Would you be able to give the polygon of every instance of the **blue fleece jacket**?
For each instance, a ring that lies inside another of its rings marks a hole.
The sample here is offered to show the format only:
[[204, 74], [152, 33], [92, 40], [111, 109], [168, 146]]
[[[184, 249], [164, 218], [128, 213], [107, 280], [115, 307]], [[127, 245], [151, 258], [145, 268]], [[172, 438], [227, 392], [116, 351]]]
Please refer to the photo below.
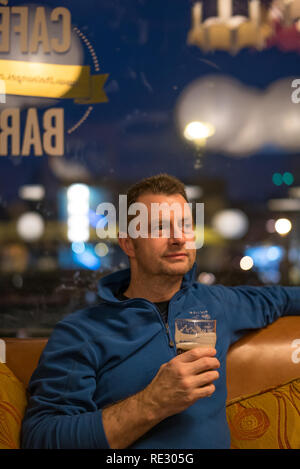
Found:
[[168, 319], [169, 332], [166, 327], [156, 306], [149, 301], [139, 298], [120, 301], [113, 294], [129, 283], [130, 271], [126, 270], [111, 274], [100, 281], [100, 302], [96, 305], [71, 314], [57, 324], [42, 354], [39, 364], [32, 377], [29, 386], [30, 398], [22, 429], [22, 448], [109, 448], [102, 423], [102, 409], [107, 405], [129, 397], [146, 387], [154, 377], [162, 364], [172, 359], [177, 353], [169, 338], [174, 339], [174, 319], [180, 317], [186, 317], [189, 312], [207, 311], [211, 318], [217, 320], [217, 357], [221, 364], [219, 380], [215, 381], [216, 390], [212, 396], [201, 399], [184, 411], [165, 419], [133, 444], [130, 448], [173, 449], [221, 449], [230, 447], [230, 435], [226, 419], [226, 356], [229, 346], [249, 330], [263, 327], [285, 315], [300, 314], [300, 287], [254, 287], [246, 286], [238, 287], [208, 286], [194, 282], [195, 266], [184, 278], [180, 289], [172, 298], [169, 304]]

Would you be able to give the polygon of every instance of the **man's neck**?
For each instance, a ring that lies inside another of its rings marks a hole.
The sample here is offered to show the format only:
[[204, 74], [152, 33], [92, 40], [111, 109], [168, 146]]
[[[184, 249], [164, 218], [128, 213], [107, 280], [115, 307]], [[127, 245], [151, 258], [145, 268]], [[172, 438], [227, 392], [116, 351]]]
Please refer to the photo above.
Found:
[[154, 303], [166, 301], [169, 301], [180, 288], [183, 276], [181, 275], [177, 276], [163, 275], [148, 275], [139, 273], [135, 275], [132, 271], [131, 276], [130, 283], [127, 289], [124, 293], [124, 295], [130, 298], [144, 298]]

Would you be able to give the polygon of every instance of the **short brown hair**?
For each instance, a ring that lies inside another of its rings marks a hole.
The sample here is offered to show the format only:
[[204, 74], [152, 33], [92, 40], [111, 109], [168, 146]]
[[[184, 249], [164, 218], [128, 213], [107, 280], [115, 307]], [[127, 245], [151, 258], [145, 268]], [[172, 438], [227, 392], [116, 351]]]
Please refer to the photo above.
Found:
[[127, 207], [130, 207], [131, 204], [135, 203], [140, 196], [147, 193], [171, 195], [178, 194], [182, 195], [188, 203], [188, 200], [184, 184], [180, 180], [175, 177], [165, 173], [162, 173], [151, 177], [145, 178], [131, 186], [127, 192]]
[[148, 177], [141, 180], [129, 187], [127, 191], [127, 226], [136, 215], [129, 215], [128, 212], [129, 208], [132, 204], [136, 203], [138, 199], [141, 195], [148, 194], [156, 194], [171, 195], [180, 194], [188, 202], [185, 186], [179, 179], [166, 173], [163, 173]]

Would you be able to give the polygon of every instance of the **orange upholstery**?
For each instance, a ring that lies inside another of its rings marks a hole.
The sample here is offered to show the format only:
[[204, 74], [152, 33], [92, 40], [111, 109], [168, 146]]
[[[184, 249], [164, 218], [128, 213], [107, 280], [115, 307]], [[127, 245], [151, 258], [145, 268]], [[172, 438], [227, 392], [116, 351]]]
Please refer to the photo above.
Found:
[[[228, 389], [227, 408], [227, 416], [233, 439], [233, 448], [262, 448], [267, 444], [266, 448], [289, 447], [294, 444], [300, 446], [300, 440], [297, 436], [300, 432], [300, 316], [293, 316], [280, 319], [267, 327], [248, 334], [230, 348], [227, 358], [227, 385]], [[47, 342], [47, 338], [18, 339], [10, 338], [3, 338], [6, 345], [6, 365], [26, 387], [39, 359], [41, 353]], [[284, 405], [284, 415], [280, 403], [285, 400], [290, 406]], [[295, 434], [294, 428], [298, 429]]]
[[269, 390], [237, 401], [226, 406], [227, 418], [231, 434], [231, 449], [300, 449], [300, 379], [296, 379], [286, 384]]
[[24, 386], [4, 363], [0, 363], [0, 449], [18, 449], [20, 446], [20, 441], [21, 425], [27, 404], [26, 392]]
[[[279, 386], [292, 380], [300, 377], [300, 316], [290, 316], [279, 319], [271, 325], [263, 329], [250, 333], [233, 345], [229, 351], [227, 361], [227, 375], [228, 401], [230, 402], [243, 396], [256, 394], [273, 387]], [[298, 349], [298, 357], [293, 358]]]
[[300, 449], [300, 316], [280, 318], [271, 325], [263, 329], [250, 333], [231, 347], [227, 361], [227, 371], [228, 393], [226, 413], [231, 433], [231, 449]]
[[31, 338], [27, 339], [9, 338], [3, 338], [6, 345], [6, 365], [23, 384], [27, 386], [32, 374], [38, 363], [41, 354], [47, 342], [47, 338]]
[[[281, 318], [271, 325], [263, 329], [248, 334], [230, 348], [227, 358], [227, 376], [228, 398], [229, 402], [241, 396], [258, 393], [265, 389], [285, 383], [300, 377], [300, 364], [292, 360], [292, 355], [297, 349], [292, 347], [294, 341], [300, 340], [300, 316], [291, 316], [289, 317]], [[26, 339], [4, 338], [6, 345], [6, 364], [11, 370], [26, 386], [37, 364], [42, 351], [47, 342], [47, 338], [34, 338]]]

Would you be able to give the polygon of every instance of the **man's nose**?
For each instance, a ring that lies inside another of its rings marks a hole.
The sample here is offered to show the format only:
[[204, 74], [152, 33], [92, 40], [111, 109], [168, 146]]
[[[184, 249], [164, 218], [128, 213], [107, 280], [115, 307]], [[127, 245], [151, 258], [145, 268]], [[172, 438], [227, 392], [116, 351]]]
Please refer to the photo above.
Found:
[[172, 226], [170, 232], [170, 241], [172, 244], [183, 245], [186, 241], [184, 230], [180, 227], [176, 227]]

